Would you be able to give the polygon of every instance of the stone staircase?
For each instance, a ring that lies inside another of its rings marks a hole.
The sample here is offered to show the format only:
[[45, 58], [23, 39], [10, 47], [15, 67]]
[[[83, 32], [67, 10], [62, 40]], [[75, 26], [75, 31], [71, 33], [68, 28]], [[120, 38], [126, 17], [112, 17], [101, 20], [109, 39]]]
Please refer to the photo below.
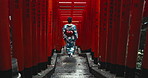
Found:
[[95, 78], [89, 71], [88, 63], [87, 62], [86, 58], [83, 57], [76, 54], [72, 56], [74, 57], [68, 57], [68, 55], [64, 55], [60, 54], [62, 55], [59, 54], [58, 58], [57, 56], [57, 61], [55, 71], [51, 77], [52, 78]]

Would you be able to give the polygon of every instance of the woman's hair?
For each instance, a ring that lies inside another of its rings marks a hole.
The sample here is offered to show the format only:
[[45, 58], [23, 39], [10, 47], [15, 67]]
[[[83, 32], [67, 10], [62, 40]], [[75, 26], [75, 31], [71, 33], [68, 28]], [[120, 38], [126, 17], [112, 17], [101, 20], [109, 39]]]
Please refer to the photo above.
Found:
[[72, 21], [72, 17], [68, 17], [67, 21], [69, 22], [67, 23], [71, 23]]

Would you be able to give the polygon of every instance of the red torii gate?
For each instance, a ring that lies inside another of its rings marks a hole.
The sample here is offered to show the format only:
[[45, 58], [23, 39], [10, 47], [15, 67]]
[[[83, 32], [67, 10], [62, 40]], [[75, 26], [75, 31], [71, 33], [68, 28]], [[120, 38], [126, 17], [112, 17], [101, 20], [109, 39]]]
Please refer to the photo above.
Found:
[[[130, 77], [134, 77], [135, 75], [136, 62], [137, 54], [139, 39], [141, 25], [141, 21], [143, 9], [144, 0], [105, 0], [94, 0], [96, 1], [88, 0], [82, 0], [82, 2], [86, 2], [89, 4], [82, 4], [89, 6], [86, 8], [83, 7], [86, 13], [82, 14], [81, 18], [86, 22], [80, 26], [85, 27], [84, 32], [79, 33], [85, 35], [79, 35], [81, 36], [79, 44], [80, 44], [83, 50], [91, 48], [94, 53], [95, 63], [97, 63], [98, 57], [101, 64], [101, 68], [110, 70], [113, 73], [117, 74], [117, 76], [123, 76], [126, 68], [126, 75]], [[18, 2], [14, 1], [10, 2], [10, 6], [12, 6], [10, 9], [10, 14], [13, 19], [9, 22], [8, 18], [9, 14], [7, 6], [8, 7], [8, 0], [1, 0], [0, 2], [1, 10], [4, 10], [0, 14], [0, 20], [5, 22], [0, 24], [0, 42], [3, 44], [0, 47], [0, 72], [5, 72], [11, 70], [11, 65], [9, 33], [9, 25], [14, 29], [12, 33], [13, 37], [13, 49], [14, 53], [13, 57], [18, 58], [19, 72], [25, 72], [25, 77], [31, 77], [32, 73], [35, 74], [43, 69], [46, 69], [48, 60], [50, 61], [52, 53], [51, 50], [57, 47], [59, 50], [63, 43], [60, 43], [55, 47], [54, 43], [59, 41], [57, 40], [62, 40], [62, 36], [60, 39], [56, 39], [56, 35], [55, 31], [61, 33], [58, 28], [58, 15], [59, 17], [58, 10], [58, 6], [55, 0], [53, 3], [53, 9], [52, 6], [52, 0], [21, 0]], [[146, 43], [143, 61], [143, 72], [142, 74], [144, 78], [148, 74], [146, 73], [148, 68], [146, 60], [147, 58], [147, 43]], [[52, 9], [53, 11], [53, 23], [52, 20]], [[80, 9], [80, 7], [75, 7], [75, 9]], [[71, 2], [79, 1], [80, 0], [75, 0]], [[146, 17], [146, 11], [144, 15]], [[86, 17], [89, 18], [90, 19], [86, 19]], [[91, 36], [86, 39], [86, 37]], [[39, 68], [39, 70], [36, 69]]]
[[12, 76], [12, 69], [11, 58], [10, 43], [10, 37], [9, 22], [9, 12], [8, 5], [9, 7], [8, 2], [8, 0], [0, 0], [0, 11], [1, 9], [0, 16], [0, 22], [1, 20], [0, 25], [0, 76], [6, 78], [11, 78]]

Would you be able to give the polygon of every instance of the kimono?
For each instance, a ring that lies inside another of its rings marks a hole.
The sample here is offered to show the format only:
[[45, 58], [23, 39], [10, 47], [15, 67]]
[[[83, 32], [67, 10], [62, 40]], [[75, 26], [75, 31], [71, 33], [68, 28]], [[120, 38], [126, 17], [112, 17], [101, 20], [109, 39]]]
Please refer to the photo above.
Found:
[[66, 50], [68, 54], [73, 54], [75, 50], [75, 43], [78, 38], [78, 35], [76, 27], [74, 24], [66, 24], [65, 26], [64, 24], [63, 31], [63, 38], [66, 42], [66, 46], [65, 44], [66, 48]]

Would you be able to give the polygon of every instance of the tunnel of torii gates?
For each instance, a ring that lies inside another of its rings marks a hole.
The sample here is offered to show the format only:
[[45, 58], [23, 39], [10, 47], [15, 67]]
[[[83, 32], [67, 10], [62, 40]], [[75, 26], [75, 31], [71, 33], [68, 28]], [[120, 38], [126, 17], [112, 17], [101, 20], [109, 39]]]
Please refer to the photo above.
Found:
[[[31, 74], [31, 72], [35, 73], [47, 68], [47, 64], [51, 65], [50, 64], [51, 57], [54, 51], [60, 52], [61, 48], [65, 45], [62, 34], [62, 29], [63, 25], [67, 23], [67, 17], [73, 17], [73, 23], [77, 26], [79, 37], [76, 43], [77, 46], [80, 47], [82, 52], [88, 51], [92, 52], [95, 64], [99, 62], [101, 64], [101, 68], [106, 69], [118, 75], [123, 75], [126, 68], [126, 73], [132, 76], [135, 74], [137, 56], [140, 38], [140, 32], [142, 25], [142, 21], [141, 23], [143, 17], [148, 17], [148, 0], [0, 0], [0, 73], [1, 77], [7, 78], [11, 78], [12, 70], [11, 58], [17, 58], [19, 72], [25, 74], [24, 76]], [[144, 55], [142, 63], [142, 70], [141, 72], [142, 76], [148, 78], [148, 60], [148, 43], [148, 33], [146, 39], [144, 50]], [[38, 71], [35, 69], [38, 68]]]

